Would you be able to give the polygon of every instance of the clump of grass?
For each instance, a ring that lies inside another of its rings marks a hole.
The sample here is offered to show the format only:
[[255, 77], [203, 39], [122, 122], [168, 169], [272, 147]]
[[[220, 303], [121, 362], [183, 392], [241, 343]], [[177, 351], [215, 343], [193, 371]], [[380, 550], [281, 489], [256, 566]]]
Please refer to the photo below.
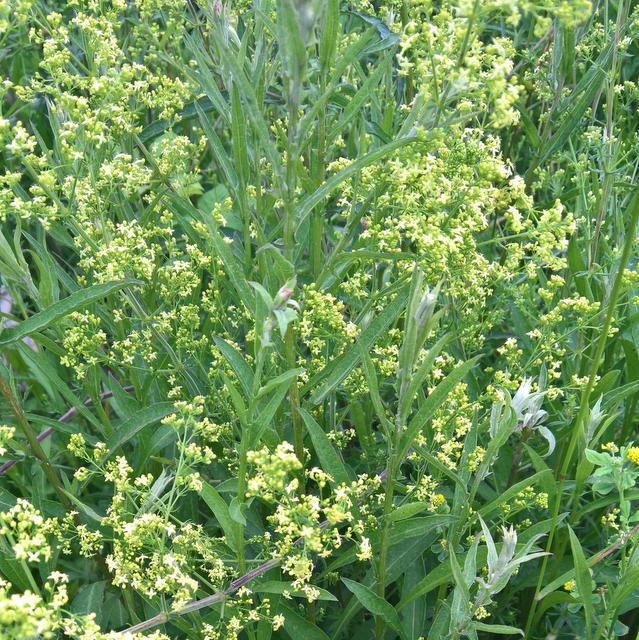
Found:
[[247, 0], [202, 2], [165, 0], [0, 0], [0, 38], [3, 47], [0, 134], [0, 637], [12, 640], [56, 638], [238, 640], [303, 639], [452, 640], [523, 634], [527, 639], [637, 637], [639, 446], [635, 446], [639, 392], [636, 244], [638, 218], [635, 56], [639, 14], [629, 1], [483, 2], [396, 0]]

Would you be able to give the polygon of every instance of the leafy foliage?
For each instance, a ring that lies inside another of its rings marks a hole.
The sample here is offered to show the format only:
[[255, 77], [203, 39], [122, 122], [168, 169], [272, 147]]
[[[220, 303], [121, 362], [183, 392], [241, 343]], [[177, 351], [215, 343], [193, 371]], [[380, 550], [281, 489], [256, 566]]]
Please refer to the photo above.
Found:
[[637, 122], [639, 7], [626, 0], [477, 1], [459, 0], [0, 0], [0, 395], [0, 636], [3, 640], [276, 639], [472, 640], [502, 635], [560, 639], [638, 636], [639, 563], [637, 405], [639, 399]]

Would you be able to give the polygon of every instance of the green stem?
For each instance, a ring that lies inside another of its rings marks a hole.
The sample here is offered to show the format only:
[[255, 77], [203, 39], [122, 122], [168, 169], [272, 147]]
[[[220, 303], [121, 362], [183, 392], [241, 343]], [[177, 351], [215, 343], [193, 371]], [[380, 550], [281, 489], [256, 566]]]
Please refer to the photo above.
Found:
[[[414, 69], [412, 65], [406, 78], [406, 104], [411, 104], [415, 95], [414, 88]], [[410, 20], [408, 1], [404, 0], [401, 7], [401, 16], [402, 26], [404, 29]]]
[[[289, 84], [287, 100], [288, 104], [288, 129], [287, 152], [286, 181], [286, 204], [284, 226], [284, 255], [294, 266], [295, 260], [295, 235], [297, 216], [295, 193], [297, 185], [297, 169], [299, 160], [298, 125], [299, 88], [293, 87]], [[302, 421], [299, 412], [299, 393], [297, 377], [294, 377], [289, 387], [289, 398], [294, 437], [294, 445], [295, 453], [299, 460], [303, 462], [304, 458], [303, 438], [304, 434]], [[294, 325], [289, 325], [285, 338], [285, 349], [288, 368], [296, 368], [296, 333]], [[300, 482], [300, 491], [304, 490], [303, 476]]]
[[[314, 279], [317, 281], [321, 271], [322, 255], [323, 213], [322, 205], [318, 205], [313, 212], [311, 220], [310, 241], [310, 248], [311, 268]], [[320, 111], [317, 128], [317, 145], [314, 174], [316, 188], [319, 188], [323, 182], [325, 177], [325, 156], [326, 134], [326, 107], [325, 103]], [[326, 77], [323, 73], [320, 83], [320, 95], [323, 95], [326, 90]]]
[[[238, 485], [237, 499], [240, 506], [240, 514], [242, 511], [241, 507], [244, 503], [247, 484], [247, 442], [246, 444], [247, 434], [245, 429], [241, 438], [239, 454]], [[244, 530], [244, 525], [240, 522], [236, 522], [236, 537], [238, 566], [240, 575], [246, 573], [246, 560]]]
[[[393, 451], [389, 463], [386, 481], [383, 516], [383, 525], [380, 542], [377, 570], [377, 577], [376, 590], [377, 594], [380, 598], [385, 599], [386, 571], [389, 543], [389, 517], [393, 508], [394, 490], [394, 482], [396, 473], [397, 461], [397, 455]], [[376, 640], [383, 640], [385, 628], [385, 623], [381, 616], [375, 617]]]

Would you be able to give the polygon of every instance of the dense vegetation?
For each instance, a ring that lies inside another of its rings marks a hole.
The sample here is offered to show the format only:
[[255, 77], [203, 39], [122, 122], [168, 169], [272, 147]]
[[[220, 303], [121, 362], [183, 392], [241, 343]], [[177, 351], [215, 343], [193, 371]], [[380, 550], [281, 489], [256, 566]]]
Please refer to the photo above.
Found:
[[639, 638], [639, 436], [639, 275], [637, 271], [639, 6], [627, 0], [127, 0], [0, 0], [0, 457], [0, 639], [335, 640], [458, 640], [522, 634], [528, 639]]

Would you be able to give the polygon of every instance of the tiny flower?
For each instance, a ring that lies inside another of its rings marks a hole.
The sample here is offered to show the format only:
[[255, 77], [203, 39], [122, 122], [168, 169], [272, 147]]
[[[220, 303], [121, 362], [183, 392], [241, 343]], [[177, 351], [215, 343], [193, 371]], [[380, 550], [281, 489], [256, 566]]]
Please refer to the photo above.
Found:
[[372, 552], [370, 540], [364, 536], [359, 546], [359, 550], [357, 554], [357, 558], [362, 561], [370, 560], [372, 556]]

